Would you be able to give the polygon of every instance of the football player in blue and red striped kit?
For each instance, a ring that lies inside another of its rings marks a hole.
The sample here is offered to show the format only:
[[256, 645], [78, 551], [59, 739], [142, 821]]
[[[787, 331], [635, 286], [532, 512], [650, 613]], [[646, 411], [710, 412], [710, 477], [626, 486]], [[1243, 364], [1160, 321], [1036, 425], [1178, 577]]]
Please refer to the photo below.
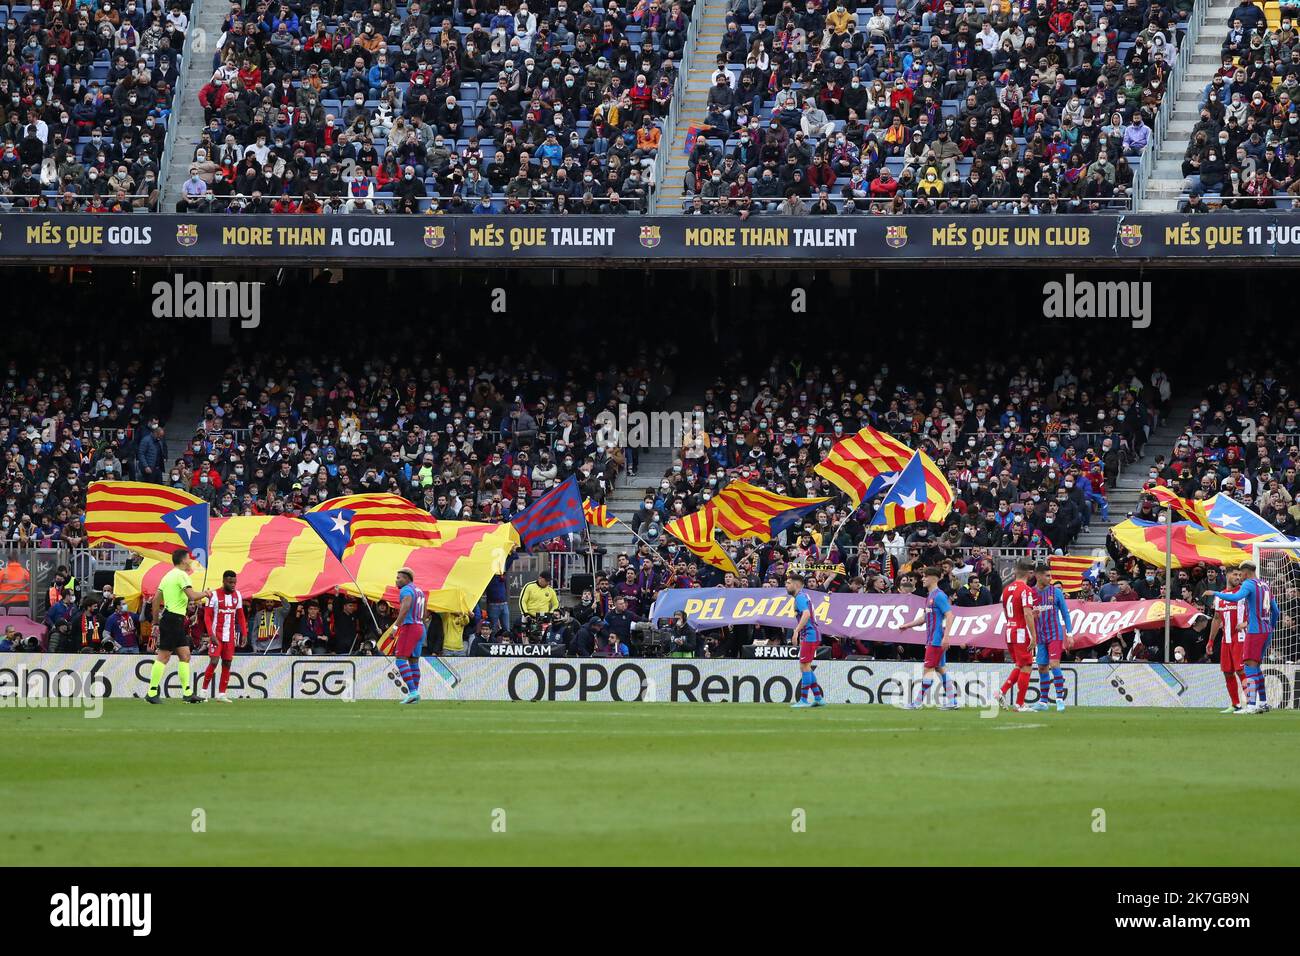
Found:
[[901, 627], [906, 630], [924, 623], [926, 631], [926, 641], [922, 685], [916, 697], [906, 705], [908, 709], [915, 709], [921, 706], [934, 683], [934, 674], [938, 673], [941, 683], [942, 700], [941, 709], [957, 709], [956, 688], [946, 673], [946, 648], [954, 614], [950, 598], [938, 587], [942, 572], [936, 567], [926, 567], [921, 574], [927, 591], [926, 607], [916, 618]]
[[1261, 668], [1273, 631], [1280, 619], [1280, 613], [1273, 599], [1270, 586], [1256, 576], [1257, 567], [1252, 563], [1247, 561], [1238, 567], [1244, 578], [1240, 587], [1232, 592], [1216, 591], [1209, 592], [1213, 597], [1244, 604], [1246, 617], [1243, 663], [1247, 704], [1236, 713], [1244, 714], [1262, 713], [1269, 711], [1264, 678]]
[[793, 572], [786, 575], [786, 592], [794, 598], [796, 621], [794, 633], [799, 643], [799, 656], [801, 680], [798, 698], [792, 705], [793, 709], [825, 706], [824, 694], [815, 677], [813, 664], [820, 641], [813, 619], [811, 600], [804, 591], [805, 579], [801, 573]]
[[414, 584], [414, 572], [409, 568], [403, 567], [396, 572], [396, 585], [399, 590], [399, 604], [396, 617], [397, 625], [394, 659], [400, 674], [408, 689], [408, 693], [399, 701], [404, 704], [419, 702], [420, 666], [419, 654], [425, 637], [424, 619], [426, 607], [426, 594]]
[[1036, 565], [1036, 590], [1037, 603], [1034, 610], [1037, 615], [1035, 662], [1039, 670], [1040, 697], [1034, 706], [1035, 711], [1049, 710], [1052, 705], [1051, 687], [1055, 689], [1055, 706], [1058, 711], [1065, 710], [1065, 683], [1061, 663], [1061, 657], [1070, 626], [1070, 616], [1061, 587], [1054, 581], [1050, 565], [1044, 562]]

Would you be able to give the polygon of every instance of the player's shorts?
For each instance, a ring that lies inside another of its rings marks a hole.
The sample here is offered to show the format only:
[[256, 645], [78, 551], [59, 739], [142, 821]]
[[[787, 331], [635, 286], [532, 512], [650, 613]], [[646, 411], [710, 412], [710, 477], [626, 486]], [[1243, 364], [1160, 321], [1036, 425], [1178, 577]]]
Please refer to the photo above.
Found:
[[1063, 649], [1063, 640], [1054, 639], [1046, 642], [1037, 642], [1035, 652], [1035, 663], [1039, 666], [1047, 666], [1051, 660], [1060, 660]]
[[396, 645], [394, 656], [401, 658], [408, 658], [414, 656], [422, 643], [425, 635], [425, 629], [422, 624], [413, 623], [400, 625], [397, 630], [396, 637]]
[[236, 641], [232, 638], [230, 641], [222, 642], [210, 637], [208, 643], [208, 657], [218, 657], [223, 660], [228, 661], [233, 660], [235, 653]]
[[1008, 654], [1011, 658], [1013, 663], [1018, 667], [1028, 666], [1032, 663], [1034, 654], [1029, 643], [1012, 643], [1008, 642]]
[[1271, 633], [1266, 634], [1260, 633], [1246, 633], [1242, 660], [1249, 660], [1262, 661], [1268, 649], [1271, 638]]
[[185, 616], [164, 610], [158, 628], [157, 649], [171, 652], [190, 645], [190, 638], [187, 630]]
[[935, 645], [927, 644], [925, 649], [924, 666], [927, 669], [934, 669], [946, 665], [946, 648], [940, 645]]
[[1243, 666], [1245, 643], [1240, 641], [1225, 641], [1221, 641], [1220, 654], [1220, 664], [1222, 672], [1230, 674], [1241, 671]]
[[812, 663], [815, 659], [816, 654], [820, 644], [820, 639], [809, 641], [801, 639], [799, 647], [799, 659], [800, 663]]

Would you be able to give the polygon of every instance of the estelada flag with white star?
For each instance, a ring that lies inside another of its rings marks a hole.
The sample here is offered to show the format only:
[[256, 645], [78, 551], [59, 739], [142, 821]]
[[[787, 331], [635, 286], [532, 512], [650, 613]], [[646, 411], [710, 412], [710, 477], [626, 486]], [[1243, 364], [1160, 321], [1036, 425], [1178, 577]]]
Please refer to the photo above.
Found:
[[104, 543], [116, 544], [148, 557], [170, 563], [171, 554], [180, 547], [192, 548], [194, 541], [178, 532], [164, 520], [165, 515], [181, 512], [192, 506], [203, 504], [202, 499], [183, 490], [145, 482], [104, 480], [91, 483], [88, 489], [85, 523], [89, 544], [93, 546]]
[[1164, 486], [1152, 487], [1152, 493], [1159, 502], [1200, 527], [1238, 543], [1292, 543], [1290, 539], [1264, 518], [1222, 491], [1207, 499], [1183, 499]]
[[333, 498], [308, 510], [307, 514], [347, 511], [351, 513], [349, 551], [365, 544], [391, 544], [415, 547], [435, 544], [441, 538], [437, 520], [428, 512], [399, 495], [391, 493], [361, 493]]
[[205, 501], [161, 515], [161, 519], [182, 540], [192, 556], [206, 568], [208, 563], [210, 536], [210, 507]]
[[897, 480], [883, 500], [871, 522], [872, 529], [890, 529], [921, 521], [940, 522], [949, 514], [954, 500], [953, 490], [935, 463], [923, 452], [917, 451], [900, 473]]
[[352, 529], [355, 512], [348, 509], [339, 509], [316, 510], [303, 514], [302, 517], [321, 539], [329, 549], [341, 562], [352, 538]]

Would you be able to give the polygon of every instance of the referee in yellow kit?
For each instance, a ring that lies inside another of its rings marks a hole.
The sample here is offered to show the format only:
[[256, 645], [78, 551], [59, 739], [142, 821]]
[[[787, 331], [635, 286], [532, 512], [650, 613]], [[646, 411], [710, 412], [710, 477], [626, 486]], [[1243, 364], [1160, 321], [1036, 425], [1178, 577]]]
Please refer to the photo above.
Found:
[[203, 698], [193, 692], [190, 659], [191, 650], [186, 625], [186, 617], [189, 601], [201, 606], [208, 599], [192, 587], [189, 575], [192, 567], [192, 560], [188, 549], [178, 549], [172, 553], [173, 568], [162, 577], [153, 601], [153, 619], [157, 635], [156, 657], [151, 669], [150, 684], [145, 700], [153, 705], [161, 703], [160, 686], [173, 650], [178, 655], [178, 674], [182, 685], [182, 701], [189, 703], [203, 703]]

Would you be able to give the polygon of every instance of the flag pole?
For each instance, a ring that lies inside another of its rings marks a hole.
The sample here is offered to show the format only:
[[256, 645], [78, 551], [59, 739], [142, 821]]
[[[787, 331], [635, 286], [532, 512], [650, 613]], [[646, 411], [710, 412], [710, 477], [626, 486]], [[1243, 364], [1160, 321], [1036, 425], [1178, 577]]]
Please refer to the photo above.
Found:
[[591, 535], [590, 524], [588, 521], [584, 526], [584, 533], [586, 538], [589, 556], [589, 563], [591, 572], [594, 581], [594, 576], [597, 570], [596, 566], [596, 562], [594, 554], [594, 546]]
[[655, 546], [639, 534], [632, 528], [630, 523], [625, 522], [630, 533], [639, 541], [647, 546], [650, 550], [652, 559], [659, 561], [671, 573], [673, 568], [658, 552]]
[[1164, 656], [1163, 660], [1167, 663], [1170, 661], [1172, 596], [1171, 592], [1172, 576], [1172, 511], [1167, 506], [1164, 513], [1164, 518], [1166, 525], [1165, 572], [1165, 591]]
[[857, 510], [861, 505], [861, 501], [859, 504], [849, 508], [843, 520], [838, 524], [834, 530], [826, 550], [828, 558], [832, 547], [834, 547], [839, 535]]

